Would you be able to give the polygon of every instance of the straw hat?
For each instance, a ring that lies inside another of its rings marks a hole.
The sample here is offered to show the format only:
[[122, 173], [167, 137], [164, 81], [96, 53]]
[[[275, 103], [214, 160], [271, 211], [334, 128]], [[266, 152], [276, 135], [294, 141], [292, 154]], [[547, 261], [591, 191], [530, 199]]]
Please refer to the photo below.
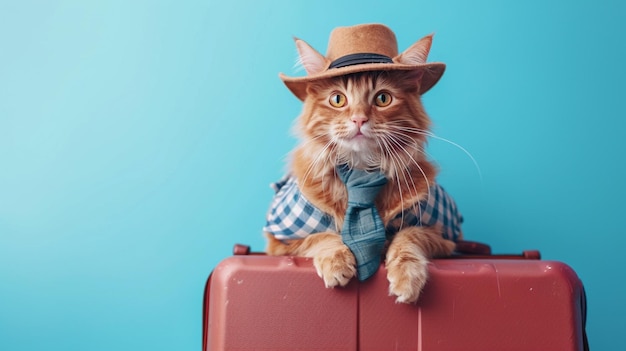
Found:
[[395, 35], [389, 28], [381, 24], [364, 24], [355, 26], [335, 28], [330, 35], [326, 56], [322, 56], [305, 42], [296, 38], [296, 44], [300, 55], [300, 59], [307, 72], [307, 76], [299, 77], [289, 77], [280, 72], [279, 76], [296, 97], [303, 101], [306, 97], [306, 87], [309, 82], [359, 72], [378, 71], [403, 70], [407, 71], [422, 70], [423, 74], [419, 93], [422, 94], [429, 90], [441, 77], [445, 69], [445, 63], [433, 62], [425, 63], [432, 40], [432, 35], [426, 36], [414, 44], [402, 53], [398, 53], [397, 43]]

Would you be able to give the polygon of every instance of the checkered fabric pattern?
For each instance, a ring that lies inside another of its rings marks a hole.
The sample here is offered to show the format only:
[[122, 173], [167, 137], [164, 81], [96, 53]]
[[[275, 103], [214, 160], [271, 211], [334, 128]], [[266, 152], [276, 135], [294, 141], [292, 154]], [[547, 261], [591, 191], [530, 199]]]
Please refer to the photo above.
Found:
[[[270, 185], [276, 192], [269, 209], [263, 231], [271, 234], [280, 240], [301, 239], [311, 234], [329, 231], [340, 233], [340, 229], [336, 225], [332, 216], [320, 210], [307, 200], [299, 190], [295, 178], [288, 175], [279, 181]], [[437, 184], [430, 186], [428, 199], [420, 202], [398, 214], [386, 227], [387, 236], [392, 236], [403, 228], [410, 226], [433, 226], [440, 227], [444, 238], [456, 241], [460, 235], [463, 218], [454, 201], [446, 191]]]

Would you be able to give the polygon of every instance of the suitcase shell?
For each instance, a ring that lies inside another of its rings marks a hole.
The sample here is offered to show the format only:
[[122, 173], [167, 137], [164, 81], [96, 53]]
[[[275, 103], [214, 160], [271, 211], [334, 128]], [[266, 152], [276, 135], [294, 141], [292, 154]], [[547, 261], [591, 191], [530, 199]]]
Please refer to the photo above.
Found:
[[219, 263], [206, 283], [203, 322], [203, 350], [583, 350], [588, 348], [584, 334], [585, 306], [583, 286], [573, 270], [562, 262], [508, 257], [498, 258], [488, 255], [470, 259], [462, 258], [436, 259], [429, 266], [429, 280], [416, 305], [396, 304], [394, 297], [388, 296], [388, 285], [384, 265], [373, 277], [363, 282], [354, 279], [344, 288], [327, 289], [316, 273], [311, 259], [299, 257], [274, 257], [262, 255], [235, 255]]

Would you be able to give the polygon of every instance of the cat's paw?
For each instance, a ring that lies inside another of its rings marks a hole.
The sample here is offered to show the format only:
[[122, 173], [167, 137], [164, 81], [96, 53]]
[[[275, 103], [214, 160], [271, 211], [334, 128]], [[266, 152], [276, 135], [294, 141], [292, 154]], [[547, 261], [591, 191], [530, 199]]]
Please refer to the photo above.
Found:
[[324, 281], [326, 287], [331, 288], [337, 286], [345, 286], [356, 274], [356, 262], [352, 253], [347, 246], [343, 245], [341, 247], [334, 250], [330, 250], [315, 256], [313, 262], [318, 274]]
[[388, 261], [386, 265], [387, 271], [387, 278], [389, 282], [389, 295], [397, 296], [396, 303], [413, 303], [417, 301], [423, 288], [426, 283], [428, 276], [428, 260], [421, 255], [415, 255], [411, 257], [403, 257], [403, 259], [392, 259]]

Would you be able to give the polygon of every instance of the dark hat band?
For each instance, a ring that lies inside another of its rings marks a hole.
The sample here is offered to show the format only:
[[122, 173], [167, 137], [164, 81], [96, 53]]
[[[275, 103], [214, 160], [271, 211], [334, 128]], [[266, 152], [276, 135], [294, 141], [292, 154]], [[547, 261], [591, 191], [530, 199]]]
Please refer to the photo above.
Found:
[[390, 57], [383, 55], [372, 53], [355, 53], [357, 54], [352, 54], [341, 57], [335, 60], [330, 64], [329, 69], [338, 68], [355, 65], [361, 64], [382, 63], [393, 63], [393, 61]]

